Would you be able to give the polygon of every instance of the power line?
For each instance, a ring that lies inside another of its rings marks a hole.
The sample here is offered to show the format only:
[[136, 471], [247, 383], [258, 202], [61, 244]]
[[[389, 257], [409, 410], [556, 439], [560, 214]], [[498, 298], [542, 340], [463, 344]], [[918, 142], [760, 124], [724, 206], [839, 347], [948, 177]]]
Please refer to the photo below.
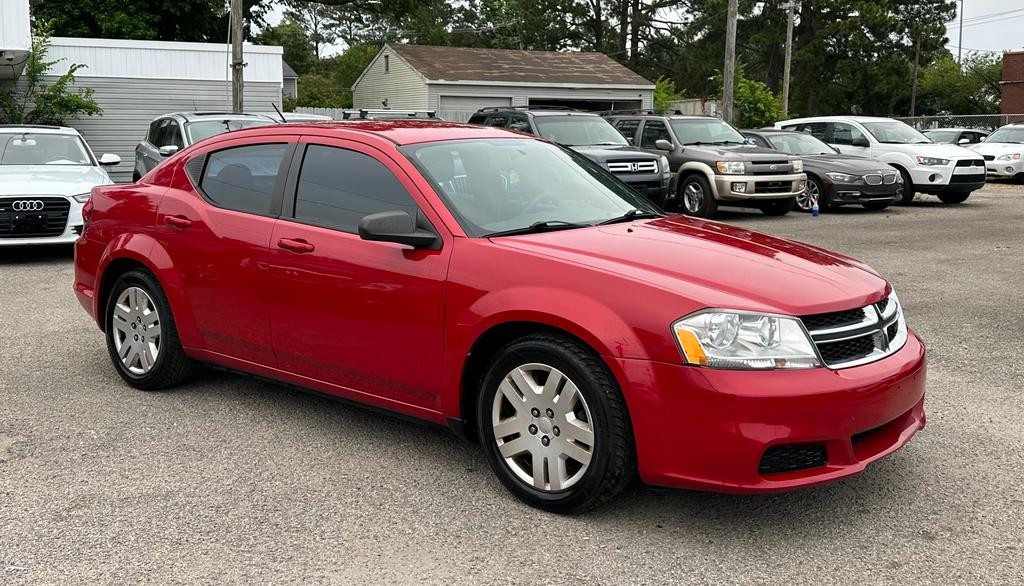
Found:
[[[1024, 18], [1024, 14], [1017, 14], [1012, 16], [996, 15], [989, 15], [993, 18], [971, 22], [968, 22], [961, 27], [958, 23], [947, 24], [947, 28], [966, 28], [988, 24], [999, 23], [1019, 18]], [[1024, 11], [1023, 9], [1014, 12]]]

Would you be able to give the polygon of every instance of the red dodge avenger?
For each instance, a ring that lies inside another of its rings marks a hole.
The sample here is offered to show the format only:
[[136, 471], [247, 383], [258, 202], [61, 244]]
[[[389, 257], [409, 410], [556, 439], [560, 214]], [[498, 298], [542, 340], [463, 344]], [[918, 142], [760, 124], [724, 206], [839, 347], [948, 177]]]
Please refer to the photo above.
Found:
[[884, 278], [862, 262], [822, 249], [713, 222], [665, 215], [600, 166], [559, 145], [500, 129], [436, 122], [366, 121], [353, 123], [287, 124], [228, 132], [185, 149], [133, 184], [96, 187], [83, 213], [86, 227], [76, 246], [75, 293], [103, 331], [114, 367], [129, 385], [148, 391], [183, 383], [199, 362], [251, 373], [439, 424], [479, 441], [495, 474], [510, 491], [531, 505], [558, 512], [584, 511], [614, 497], [637, 474], [648, 484], [725, 492], [781, 491], [843, 478], [901, 447], [924, 425], [925, 349], [906, 324], [899, 298]]

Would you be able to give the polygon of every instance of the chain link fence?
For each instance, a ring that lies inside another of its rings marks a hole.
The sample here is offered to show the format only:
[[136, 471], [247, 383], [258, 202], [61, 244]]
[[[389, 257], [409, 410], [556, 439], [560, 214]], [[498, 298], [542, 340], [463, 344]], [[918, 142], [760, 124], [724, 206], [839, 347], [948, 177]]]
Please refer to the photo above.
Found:
[[1017, 122], [1024, 122], [1024, 114], [994, 114], [990, 115], [954, 115], [910, 117], [896, 118], [921, 131], [938, 128], [965, 128], [992, 131], [1007, 124]]

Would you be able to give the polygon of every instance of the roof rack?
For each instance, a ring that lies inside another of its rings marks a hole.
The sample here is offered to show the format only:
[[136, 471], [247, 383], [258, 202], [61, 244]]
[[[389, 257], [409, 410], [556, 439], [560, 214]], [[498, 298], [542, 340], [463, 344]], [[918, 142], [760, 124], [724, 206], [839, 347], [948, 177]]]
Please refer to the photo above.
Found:
[[596, 112], [602, 116], [621, 115], [641, 115], [660, 116], [681, 115], [685, 115], [682, 111], [677, 109], [673, 110], [638, 109], [637, 109], [619, 109], [615, 110], [608, 110]]
[[436, 110], [409, 110], [387, 109], [354, 109], [342, 111], [342, 120], [359, 119], [371, 119], [375, 117], [402, 118], [436, 118]]
[[193, 112], [184, 112], [185, 115], [204, 116], [222, 116], [226, 115], [235, 116], [264, 116], [263, 114], [244, 112], [239, 113], [235, 112], [217, 111], [195, 111]]
[[0, 128], [26, 128], [47, 129], [51, 129], [58, 130], [66, 127], [63, 127], [54, 125], [34, 124], [0, 124]]
[[518, 105], [516, 106], [511, 106], [489, 107], [480, 108], [477, 112], [494, 112], [506, 110], [543, 110], [566, 111], [580, 111], [578, 109], [564, 106], [550, 105]]

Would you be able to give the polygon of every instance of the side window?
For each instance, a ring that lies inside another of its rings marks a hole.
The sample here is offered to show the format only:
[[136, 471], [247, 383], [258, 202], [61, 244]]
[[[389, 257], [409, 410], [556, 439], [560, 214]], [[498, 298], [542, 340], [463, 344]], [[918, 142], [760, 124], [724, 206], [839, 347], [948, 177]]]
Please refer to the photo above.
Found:
[[826, 140], [826, 123], [820, 122], [809, 122], [792, 125], [783, 126], [783, 129], [806, 133], [811, 135], [825, 142], [830, 142]]
[[770, 149], [774, 149], [764, 138], [758, 135], [752, 135], [744, 134], [745, 137], [753, 141], [756, 146]]
[[511, 117], [508, 128], [515, 130], [526, 132], [531, 132], [529, 121], [527, 117], [519, 115], [515, 115]]
[[834, 144], [848, 145], [852, 145], [854, 139], [861, 138], [865, 138], [863, 134], [856, 128], [849, 124], [837, 122], [831, 123], [832, 129], [832, 138], [831, 142]]
[[202, 192], [217, 206], [233, 210], [263, 215], [271, 215], [273, 194], [287, 146], [286, 144], [265, 144], [230, 148], [209, 154], [200, 185]]
[[172, 119], [165, 119], [161, 125], [159, 130], [158, 141], [154, 144], [158, 147], [172, 145], [181, 148], [184, 146], [180, 128], [176, 121]]
[[648, 120], [644, 125], [642, 133], [640, 147], [655, 149], [655, 142], [660, 139], [672, 140], [667, 128], [663, 122], [659, 121], [654, 121]]
[[635, 140], [637, 130], [640, 124], [640, 121], [635, 119], [620, 119], [613, 125], [626, 139]]
[[508, 125], [509, 117], [507, 114], [497, 114], [488, 116], [485, 123], [488, 126], [504, 128]]
[[486, 115], [480, 114], [473, 114], [468, 121], [468, 123], [473, 124], [477, 124], [484, 125], [486, 120]]
[[358, 152], [340, 148], [310, 144], [304, 156], [297, 187], [294, 218], [300, 221], [356, 234], [358, 225], [365, 215], [387, 211], [404, 210], [415, 218], [418, 212], [417, 205], [395, 176], [383, 164], [372, 157]]
[[159, 119], [154, 121], [150, 124], [148, 133], [147, 137], [147, 141], [151, 144], [155, 146], [160, 146], [157, 144], [159, 132], [163, 119]]

